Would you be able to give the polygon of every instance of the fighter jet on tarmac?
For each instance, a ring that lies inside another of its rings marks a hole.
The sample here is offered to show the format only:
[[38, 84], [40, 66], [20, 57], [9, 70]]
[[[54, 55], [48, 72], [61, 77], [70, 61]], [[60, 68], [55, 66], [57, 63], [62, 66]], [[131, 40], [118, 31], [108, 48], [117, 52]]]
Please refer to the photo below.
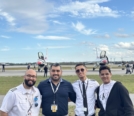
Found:
[[46, 61], [47, 57], [47, 50], [46, 52], [46, 56], [45, 58], [42, 52], [38, 52], [38, 58], [37, 62], [38, 68], [38, 72], [43, 71], [45, 65], [48, 65]]
[[107, 56], [106, 55], [106, 51], [101, 51], [100, 56], [99, 58], [98, 56], [98, 52], [96, 47], [96, 49], [97, 61], [96, 59], [95, 64], [93, 68], [93, 72], [97, 67], [103, 66], [109, 64], [109, 61]]

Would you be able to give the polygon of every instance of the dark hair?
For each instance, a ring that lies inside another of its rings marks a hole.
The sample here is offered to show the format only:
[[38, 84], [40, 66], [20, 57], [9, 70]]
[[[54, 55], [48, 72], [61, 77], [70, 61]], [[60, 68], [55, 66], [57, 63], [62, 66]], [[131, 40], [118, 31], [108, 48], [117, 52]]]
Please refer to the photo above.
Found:
[[75, 65], [75, 70], [77, 66], [85, 66], [83, 67], [87, 68], [84, 63], [79, 63]]
[[56, 67], [58, 67], [59, 66], [61, 70], [61, 67], [59, 63], [53, 63], [52, 65], [51, 63], [50, 70], [51, 70], [53, 66]]
[[100, 74], [102, 70], [108, 70], [111, 74], [111, 69], [107, 66], [100, 66], [99, 71]]

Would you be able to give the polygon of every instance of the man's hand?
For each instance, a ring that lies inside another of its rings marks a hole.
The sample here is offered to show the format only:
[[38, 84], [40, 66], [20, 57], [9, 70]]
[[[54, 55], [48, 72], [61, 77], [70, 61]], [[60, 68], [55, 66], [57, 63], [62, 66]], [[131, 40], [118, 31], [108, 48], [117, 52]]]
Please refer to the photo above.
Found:
[[68, 102], [71, 102], [70, 98], [68, 98]]
[[8, 114], [2, 111], [0, 111], [0, 116], [8, 116]]

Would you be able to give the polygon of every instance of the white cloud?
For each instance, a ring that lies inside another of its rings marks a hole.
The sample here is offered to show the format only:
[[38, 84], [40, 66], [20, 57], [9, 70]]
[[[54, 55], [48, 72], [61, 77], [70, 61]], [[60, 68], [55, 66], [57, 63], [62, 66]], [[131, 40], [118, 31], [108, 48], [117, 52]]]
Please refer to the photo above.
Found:
[[69, 13], [74, 16], [78, 16], [84, 18], [99, 17], [107, 16], [110, 17], [117, 17], [119, 16], [118, 11], [114, 11], [108, 7], [104, 7], [97, 4], [100, 3], [106, 2], [109, 0], [90, 0], [92, 1], [79, 2], [81, 1], [70, 2], [69, 4], [61, 6], [57, 9], [59, 11], [57, 12], [65, 13]]
[[134, 11], [131, 11], [131, 15], [134, 19]]
[[95, 38], [104, 38], [109, 39], [110, 37], [110, 35], [108, 34], [104, 34], [106, 35], [96, 35]]
[[70, 38], [62, 36], [49, 36], [48, 36], [39, 35], [34, 38], [41, 39], [47, 40], [45, 39], [50, 40], [70, 40]]
[[75, 23], [77, 24], [72, 23], [73, 28], [77, 30], [79, 32], [83, 34], [88, 35], [95, 34], [97, 32], [95, 30], [89, 29], [85, 29], [85, 26], [80, 22]]
[[14, 26], [15, 24], [15, 18], [7, 13], [8, 12], [3, 12], [0, 8], [0, 16], [4, 17], [7, 21], [7, 23], [8, 21], [10, 25]]
[[0, 50], [1, 51], [5, 52], [3, 51], [9, 51], [10, 49], [10, 48], [6, 46], [2, 48]]
[[65, 23], [62, 23], [56, 20], [54, 20], [53, 23], [63, 25]]
[[20, 1], [16, 0], [9, 1], [11, 0], [5, 0], [7, 1], [0, 0], [0, 9], [2, 9], [0, 14], [2, 14], [12, 25], [15, 24], [15, 27], [12, 28], [12, 30], [20, 32], [35, 34], [39, 34], [44, 32], [48, 27], [46, 20], [46, 16], [50, 11], [53, 7], [54, 6], [50, 3], [48, 3], [44, 0], [24, 0]]
[[134, 42], [129, 43], [127, 42], [120, 42], [120, 43], [113, 45], [116, 47], [121, 49], [125, 49], [134, 50]]
[[[134, 52], [133, 51], [125, 50], [127, 51], [122, 51], [108, 52], [108, 54], [109, 58], [115, 59], [117, 61], [122, 61], [120, 60], [127, 61], [133, 59], [134, 55]], [[109, 60], [110, 60], [111, 59], [109, 59]]]
[[8, 39], [11, 38], [9, 36], [1, 35], [0, 37]]
[[127, 34], [117, 33], [116, 32], [115, 36], [121, 38], [127, 38], [131, 36]]
[[105, 50], [103, 51], [109, 51], [109, 47], [106, 45], [99, 45], [98, 49], [101, 51]]
[[119, 32], [123, 32], [124, 30], [124, 28], [119, 28], [118, 30]]

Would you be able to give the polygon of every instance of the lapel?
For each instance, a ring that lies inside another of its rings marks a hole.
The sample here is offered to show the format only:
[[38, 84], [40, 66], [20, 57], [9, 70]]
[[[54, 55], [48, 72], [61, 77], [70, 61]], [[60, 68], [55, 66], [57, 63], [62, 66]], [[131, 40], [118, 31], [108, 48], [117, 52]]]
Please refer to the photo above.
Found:
[[104, 109], [100, 100], [99, 97], [100, 86], [99, 86], [97, 91], [97, 95], [98, 99], [97, 97], [99, 103], [101, 107], [101, 109], [103, 109], [104, 111]]
[[115, 83], [112, 88], [110, 92], [109, 96], [107, 100], [106, 107], [106, 111], [107, 109], [107, 108], [109, 104], [109, 102], [112, 97], [113, 92], [115, 87], [117, 86], [115, 85], [119, 82], [115, 82]]

